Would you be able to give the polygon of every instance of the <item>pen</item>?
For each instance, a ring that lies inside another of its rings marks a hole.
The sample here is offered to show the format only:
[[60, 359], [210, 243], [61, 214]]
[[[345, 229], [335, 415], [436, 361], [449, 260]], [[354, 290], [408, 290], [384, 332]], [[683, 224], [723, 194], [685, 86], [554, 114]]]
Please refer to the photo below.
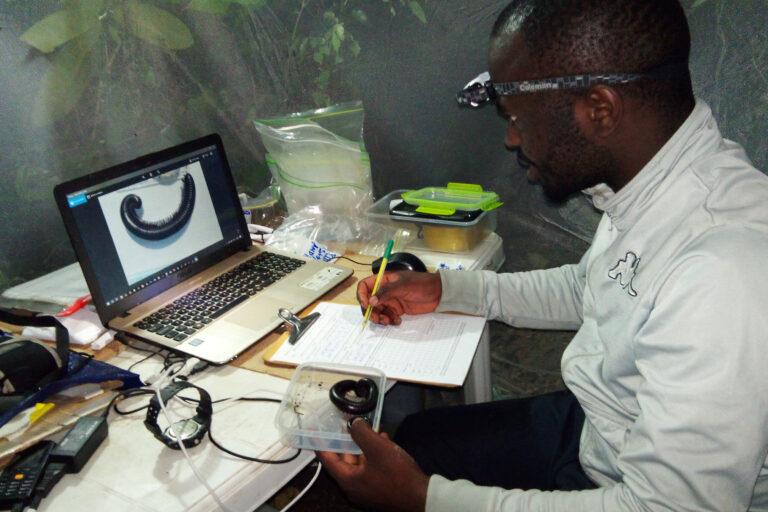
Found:
[[[386, 265], [391, 253], [393, 245], [393, 240], [389, 239], [387, 243], [384, 255], [382, 259], [380, 267], [379, 272], [375, 281], [371, 296], [375, 295], [385, 270]], [[372, 308], [369, 302], [366, 312], [364, 316], [363, 325], [363, 329], [366, 327]]]
[[81, 309], [91, 302], [91, 296], [90, 294], [79, 298], [71, 304], [61, 311], [54, 316], [61, 317], [65, 317], [71, 315], [77, 311]]

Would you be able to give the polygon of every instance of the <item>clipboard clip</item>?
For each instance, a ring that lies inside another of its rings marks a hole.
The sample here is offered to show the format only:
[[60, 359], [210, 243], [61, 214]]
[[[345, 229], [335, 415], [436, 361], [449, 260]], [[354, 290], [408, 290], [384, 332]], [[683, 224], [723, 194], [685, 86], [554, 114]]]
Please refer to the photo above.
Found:
[[277, 315], [290, 325], [290, 332], [288, 341], [291, 345], [295, 344], [311, 325], [319, 318], [320, 314], [319, 312], [315, 312], [308, 315], [303, 319], [298, 317], [288, 309], [284, 308], [280, 308]]

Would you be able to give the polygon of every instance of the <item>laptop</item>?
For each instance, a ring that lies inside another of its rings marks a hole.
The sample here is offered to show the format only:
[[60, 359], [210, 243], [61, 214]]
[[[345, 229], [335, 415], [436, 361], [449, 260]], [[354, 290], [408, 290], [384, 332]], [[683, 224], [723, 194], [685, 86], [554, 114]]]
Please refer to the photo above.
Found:
[[220, 136], [213, 134], [57, 185], [54, 190], [55, 199], [103, 325], [152, 343], [219, 365], [232, 360], [283, 322], [277, 312], [282, 307], [296, 313], [351, 276], [352, 270], [252, 244]]

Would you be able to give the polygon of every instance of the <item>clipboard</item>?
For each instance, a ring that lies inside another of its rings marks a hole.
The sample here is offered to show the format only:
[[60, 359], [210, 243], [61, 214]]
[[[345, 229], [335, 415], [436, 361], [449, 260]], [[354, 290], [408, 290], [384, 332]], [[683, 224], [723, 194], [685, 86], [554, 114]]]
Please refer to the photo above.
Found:
[[400, 326], [371, 324], [362, 329], [362, 316], [359, 306], [332, 302], [322, 302], [303, 313], [320, 312], [320, 317], [294, 345], [286, 344], [289, 333], [285, 333], [264, 352], [264, 364], [290, 368], [310, 362], [372, 367], [384, 372], [388, 379], [440, 386], [455, 387], [463, 385], [471, 365], [485, 326], [485, 318], [470, 315], [443, 313], [432, 313], [420, 315], [405, 315]]
[[[290, 368], [294, 368], [298, 366], [298, 364], [287, 363], [278, 361], [271, 361], [276, 352], [281, 348], [284, 343], [287, 343], [290, 336], [290, 330], [286, 329], [279, 337], [279, 338], [270, 345], [262, 355], [262, 358], [267, 365], [273, 365], [279, 367]], [[317, 301], [297, 315], [300, 318], [305, 318], [315, 310], [316, 306], [321, 302]]]
[[[233, 366], [290, 380], [294, 374], [295, 366], [270, 362], [271, 356], [267, 357], [267, 353], [274, 353], [288, 338], [288, 334], [282, 325], [254, 345], [232, 362]], [[370, 262], [374, 260], [374, 257], [347, 252], [353, 255], [355, 260], [362, 263], [362, 265], [349, 263], [345, 260], [338, 261], [338, 265], [347, 266], [353, 269], [353, 276], [299, 313], [297, 313], [300, 318], [308, 314], [322, 301], [329, 301], [352, 304], [356, 302], [356, 287], [359, 280], [370, 275]]]

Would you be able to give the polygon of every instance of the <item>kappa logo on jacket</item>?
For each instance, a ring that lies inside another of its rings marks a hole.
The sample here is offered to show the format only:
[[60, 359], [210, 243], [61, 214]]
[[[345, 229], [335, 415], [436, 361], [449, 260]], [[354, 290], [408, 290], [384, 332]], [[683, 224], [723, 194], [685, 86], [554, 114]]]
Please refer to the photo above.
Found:
[[623, 259], [620, 259], [614, 267], [609, 270], [608, 275], [611, 279], [618, 281], [621, 287], [627, 291], [629, 295], [633, 297], [637, 296], [637, 292], [633, 289], [632, 282], [635, 276], [640, 260], [632, 251], [628, 251]]

